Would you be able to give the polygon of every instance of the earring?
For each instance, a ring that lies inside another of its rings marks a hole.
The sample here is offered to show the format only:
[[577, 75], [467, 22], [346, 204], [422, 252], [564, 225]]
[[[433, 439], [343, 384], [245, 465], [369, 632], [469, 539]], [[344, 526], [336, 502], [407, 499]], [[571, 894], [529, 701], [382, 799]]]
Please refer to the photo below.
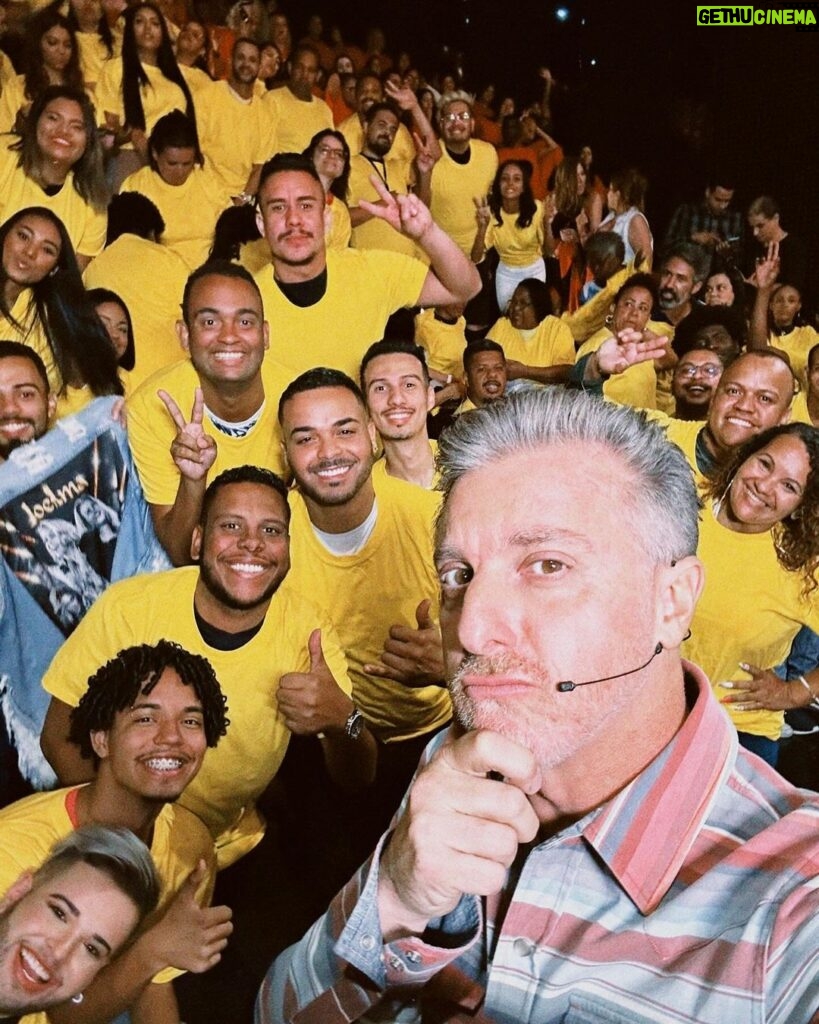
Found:
[[84, 999], [84, 994], [81, 992], [73, 996], [70, 1001], [74, 1004], [78, 1005], [82, 1003]]
[[611, 328], [613, 325], [613, 314], [609, 313], [604, 320], [604, 324], [607, 328]]

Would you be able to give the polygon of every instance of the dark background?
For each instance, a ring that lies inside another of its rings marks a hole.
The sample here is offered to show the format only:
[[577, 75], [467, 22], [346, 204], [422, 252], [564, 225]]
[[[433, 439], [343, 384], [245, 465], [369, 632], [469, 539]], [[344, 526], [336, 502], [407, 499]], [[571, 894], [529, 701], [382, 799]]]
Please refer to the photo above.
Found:
[[[368, 25], [383, 27], [391, 55], [406, 48], [427, 76], [458, 62], [463, 68], [465, 87], [472, 91], [492, 80], [501, 96], [509, 92], [523, 102], [539, 95], [538, 65], [546, 64], [559, 82], [555, 96], [553, 134], [565, 149], [591, 143], [601, 175], [625, 164], [637, 164], [649, 178], [647, 213], [656, 237], [661, 235], [676, 203], [700, 195], [712, 165], [724, 167], [723, 177], [733, 176], [738, 187], [735, 202], [744, 208], [754, 196], [767, 192], [781, 201], [783, 226], [806, 239], [816, 257], [813, 239], [819, 232], [819, 204], [815, 201], [819, 154], [816, 137], [819, 120], [819, 32], [799, 32], [793, 27], [697, 27], [695, 3], [604, 3], [599, 0], [565, 0], [561, 3], [526, 0], [444, 0], [440, 2], [320, 3], [295, 5], [284, 0], [281, 8], [290, 16], [296, 40], [302, 34], [309, 12], [318, 11], [328, 25], [338, 21], [349, 41], [362, 42]], [[570, 14], [563, 24], [554, 16], [557, 6], [564, 6]], [[819, 22], [819, 4], [811, 6]]]

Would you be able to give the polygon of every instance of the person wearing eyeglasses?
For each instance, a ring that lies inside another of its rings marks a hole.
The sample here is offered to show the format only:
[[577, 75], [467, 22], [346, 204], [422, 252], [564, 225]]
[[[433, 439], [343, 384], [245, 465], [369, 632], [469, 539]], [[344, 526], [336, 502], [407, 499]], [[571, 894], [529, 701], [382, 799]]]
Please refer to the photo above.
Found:
[[679, 361], [673, 371], [672, 391], [675, 401], [675, 418], [680, 420], [701, 421], [707, 418], [710, 402], [727, 363], [718, 353], [705, 347], [695, 347], [685, 354]]
[[[325, 192], [326, 201], [325, 216], [330, 218], [326, 229], [326, 244], [330, 250], [344, 249], [349, 246], [352, 228], [348, 206], [351, 157], [349, 146], [343, 134], [338, 129], [323, 129], [315, 134], [303, 154], [311, 160], [318, 174]], [[266, 248], [265, 257], [270, 252]]]

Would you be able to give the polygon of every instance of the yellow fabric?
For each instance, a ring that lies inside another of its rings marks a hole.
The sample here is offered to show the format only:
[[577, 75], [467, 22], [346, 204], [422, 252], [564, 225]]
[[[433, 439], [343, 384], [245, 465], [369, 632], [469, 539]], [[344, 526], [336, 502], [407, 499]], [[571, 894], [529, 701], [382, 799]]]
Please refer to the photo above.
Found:
[[510, 267], [527, 267], [543, 255], [544, 231], [544, 208], [541, 200], [536, 200], [536, 211], [530, 224], [526, 227], [516, 226], [517, 213], [508, 214], [501, 210], [500, 214], [502, 223], [498, 226], [495, 216], [491, 214], [490, 221], [485, 234], [485, 248], [495, 247], [501, 262]]
[[147, 197], [157, 206], [165, 222], [165, 230], [161, 237], [161, 243], [179, 255], [191, 271], [207, 260], [212, 243], [216, 221], [221, 212], [230, 204], [230, 199], [214, 172], [208, 170], [207, 165], [203, 168], [195, 166], [185, 183], [177, 187], [167, 184], [158, 173], [147, 166], [128, 176], [121, 185], [120, 192], [136, 191]]
[[[24, 871], [38, 869], [46, 859], [52, 846], [75, 830], [66, 808], [66, 799], [78, 786], [26, 797], [0, 810], [0, 891], [5, 892]], [[204, 860], [207, 870], [196, 896], [201, 906], [210, 905], [217, 870], [212, 837], [204, 825], [196, 816], [177, 804], [168, 803], [163, 806], [154, 824], [154, 832], [150, 851], [161, 882], [160, 912], [178, 892], [200, 860]], [[174, 968], [166, 968], [153, 979], [158, 983], [167, 982], [185, 972]], [[46, 1024], [49, 1018], [46, 1014], [33, 1014], [21, 1017], [21, 1024]]]
[[561, 318], [569, 328], [576, 343], [582, 343], [605, 326], [605, 321], [616, 294], [629, 277], [634, 273], [633, 265], [629, 263], [610, 278], [602, 290], [572, 313], [563, 313]]
[[277, 149], [275, 119], [261, 98], [255, 96], [246, 102], [236, 95], [225, 81], [212, 83], [197, 101], [197, 122], [201, 147], [206, 159], [206, 166], [211, 165], [228, 196], [243, 193], [254, 166], [263, 164]]
[[201, 68], [179, 64], [179, 69], [185, 80], [194, 101], [197, 105], [197, 119], [199, 115], [198, 105], [199, 96], [203, 91], [208, 90], [213, 83], [213, 79], [204, 71]]
[[377, 522], [362, 551], [350, 556], [337, 556], [329, 552], [315, 536], [303, 499], [296, 491], [291, 494], [291, 548], [292, 568], [287, 585], [309, 593], [334, 622], [346, 655], [353, 687], [353, 698], [375, 734], [384, 741], [402, 740], [420, 735], [442, 726], [451, 716], [448, 691], [438, 686], [415, 688], [364, 674], [363, 664], [379, 661], [390, 626], [399, 623], [416, 629], [415, 609], [424, 597], [433, 600], [432, 615], [438, 619], [438, 583], [432, 562], [432, 524], [440, 497], [422, 488], [382, 474], [373, 478], [378, 503]]
[[336, 367], [357, 380], [361, 359], [369, 345], [381, 339], [387, 319], [397, 309], [417, 303], [428, 269], [420, 262], [400, 254], [373, 250], [348, 250], [340, 252], [327, 251], [327, 289], [325, 295], [313, 306], [302, 308], [290, 303], [274, 281], [271, 265], [266, 266], [254, 276], [263, 296], [265, 315], [270, 324], [270, 353], [290, 371], [290, 379], [315, 366]]
[[[357, 113], [353, 113], [341, 122], [338, 127], [347, 142], [352, 156], [360, 154], [364, 144], [364, 130]], [[416, 155], [415, 146], [410, 132], [403, 123], [399, 123], [398, 129], [391, 150], [391, 155], [408, 163], [413, 163]]]
[[310, 101], [299, 100], [286, 85], [285, 87], [268, 91], [262, 101], [269, 115], [276, 127], [278, 152], [292, 152], [301, 153], [307, 146], [314, 135], [321, 130], [334, 127], [332, 113], [328, 105], [318, 97], [312, 96]]
[[[382, 219], [374, 217], [352, 229], [352, 245], [357, 248], [390, 250], [412, 256], [418, 253], [413, 241], [396, 230]], [[380, 201], [379, 195], [369, 179], [372, 174], [380, 177], [381, 165], [374, 165], [363, 155], [357, 154], [352, 157], [348, 201], [351, 208], [357, 207], [362, 199], [371, 203]], [[391, 151], [385, 159], [386, 181], [388, 189], [395, 194], [407, 195], [414, 181], [414, 172], [411, 163], [392, 155]]]
[[[603, 383], [603, 395], [616, 402], [637, 408], [656, 409], [656, 383], [657, 379], [653, 361], [649, 361], [629, 367], [624, 373], [614, 375]], [[590, 337], [578, 350], [576, 358], [578, 360], [596, 351], [612, 335], [609, 328], [603, 327]]]
[[[180, 474], [170, 454], [170, 446], [178, 430], [156, 391], [163, 389], [174, 399], [185, 417], [189, 418], [199, 377], [189, 359], [184, 359], [156, 373], [144, 382], [127, 402], [129, 441], [147, 502], [157, 505], [172, 505], [176, 497]], [[264, 467], [283, 475], [284, 466], [277, 415], [278, 398], [291, 378], [272, 362], [268, 352], [262, 365], [265, 399], [264, 409], [259, 420], [249, 434], [242, 438], [231, 437], [220, 432], [205, 415], [203, 425], [205, 432], [216, 440], [217, 456], [207, 478], [213, 480], [226, 469], [248, 464]]]
[[54, 359], [53, 353], [45, 332], [44, 327], [36, 312], [36, 308], [33, 304], [33, 294], [31, 288], [23, 288], [11, 309], [11, 318], [22, 326], [16, 326], [12, 320], [0, 315], [0, 339], [20, 342], [29, 346], [39, 355], [45, 366], [51, 391], [58, 395], [62, 388], [62, 377]]
[[69, 385], [60, 393], [55, 411], [54, 420], [58, 420], [77, 413], [96, 397], [87, 385], [76, 387]]
[[799, 381], [803, 391], [807, 389], [807, 359], [810, 349], [819, 342], [819, 332], [809, 325], [795, 326], [791, 331], [784, 335], [780, 335], [770, 332], [768, 341], [770, 346], [785, 351], [789, 358], [792, 370]]
[[794, 396], [791, 407], [791, 421], [804, 423], [811, 426], [815, 425], [812, 420], [808, 408], [806, 391], [802, 390]]
[[[18, 112], [26, 102], [24, 90], [20, 77], [12, 73], [10, 77], [2, 77], [0, 84], [0, 133], [6, 133], [11, 132], [16, 120]], [[8, 58], [3, 55], [5, 64], [0, 64], [0, 68], [12, 67]]]
[[[773, 669], [784, 660], [799, 629], [804, 625], [819, 632], [819, 606], [815, 593], [809, 601], [801, 599], [802, 575], [784, 570], [777, 560], [771, 532], [750, 535], [734, 532], [717, 522], [713, 509], [710, 505], [704, 510], [701, 520], [698, 554], [706, 568], [704, 592], [699, 600], [691, 627], [691, 638], [683, 644], [683, 656], [702, 667], [710, 679], [717, 698], [721, 699], [729, 693], [719, 685], [722, 681], [748, 679], [749, 675], [737, 667], [740, 661], [766, 669]], [[724, 705], [738, 730], [776, 740], [780, 735], [783, 716], [781, 711], [738, 711]]]
[[[141, 86], [140, 91], [145, 121], [145, 134], [149, 136], [158, 120], [163, 116], [175, 109], [185, 112], [187, 104], [184, 93], [180, 87], [165, 77], [158, 67], [151, 65], [142, 65], [148, 79], [148, 84]], [[105, 123], [105, 116], [109, 113], [119, 117], [120, 125], [125, 126], [125, 116], [122, 89], [123, 64], [120, 56], [104, 62], [96, 87], [95, 102], [100, 123]], [[133, 149], [130, 143], [122, 148]]]
[[448, 324], [436, 319], [434, 307], [420, 311], [415, 318], [414, 341], [426, 351], [428, 365], [431, 369], [460, 378], [464, 377], [463, 356], [466, 345], [465, 328], [467, 323], [462, 315], [454, 324]]
[[434, 166], [431, 182], [431, 212], [436, 223], [451, 236], [466, 255], [470, 255], [477, 231], [477, 225], [473, 200], [488, 195], [498, 166], [498, 159], [496, 149], [488, 143], [473, 139], [470, 143], [471, 153], [469, 163], [462, 165], [455, 163], [444, 148], [441, 158]]
[[[110, 59], [108, 50], [97, 32], [88, 32], [76, 31], [79, 62], [85, 87], [95, 89], [96, 84], [99, 80], [104, 65]], [[119, 56], [121, 46], [115, 45], [111, 57]]]
[[[381, 456], [374, 462], [372, 471], [373, 475], [373, 479], [377, 481], [386, 477], [401, 479], [388, 472], [386, 454], [382, 452]], [[433, 455], [433, 458], [437, 458], [438, 450], [438, 441], [433, 439], [428, 439], [428, 443]], [[429, 487], [424, 489], [432, 491], [436, 489], [440, 476], [436, 467], [432, 482]], [[419, 486], [409, 481], [407, 481], [413, 486]]]
[[122, 648], [167, 638], [209, 659], [226, 697], [231, 724], [216, 748], [208, 749], [201, 769], [178, 802], [196, 814], [208, 827], [216, 842], [220, 870], [254, 847], [264, 832], [264, 822], [254, 803], [277, 772], [283, 758], [290, 735], [277, 709], [275, 695], [282, 673], [309, 670], [308, 637], [314, 628], [322, 629], [322, 650], [336, 682], [348, 695], [352, 690], [338, 637], [326, 616], [285, 582], [272, 599], [261, 630], [239, 650], [221, 652], [205, 644], [194, 619], [193, 596], [199, 573], [197, 567], [186, 567], [168, 572], [132, 578], [110, 586], [57, 653], [42, 682], [46, 691], [72, 707], [79, 702], [90, 674]]
[[155, 372], [179, 360], [183, 353], [174, 326], [181, 315], [180, 304], [189, 269], [181, 258], [169, 248], [131, 234], [123, 234], [88, 265], [83, 275], [86, 288], [104, 287], [116, 292], [129, 308], [134, 332], [136, 359], [130, 383], [135, 388]]
[[698, 436], [705, 425], [702, 421], [686, 421], [674, 418], [659, 410], [647, 410], [648, 417], [665, 428], [666, 438], [680, 448], [693, 471], [695, 482], [698, 488], [704, 484], [705, 479], [698, 469], [696, 462], [696, 445]]
[[454, 415], [456, 416], [466, 412], [471, 411], [477, 408], [473, 402], [467, 397], [466, 397], [455, 410]]
[[527, 340], [520, 331], [514, 328], [507, 317], [500, 318], [487, 333], [487, 338], [501, 345], [507, 360], [516, 360], [529, 366], [548, 367], [563, 364], [573, 364], [575, 360], [574, 342], [568, 329], [557, 317], [548, 315], [538, 325], [533, 336]]
[[[350, 246], [352, 231], [350, 213], [346, 203], [334, 196], [328, 196], [327, 211], [327, 215], [329, 222], [326, 232], [326, 245], [328, 249], [343, 250]], [[269, 246], [268, 248], [268, 263], [269, 261]]]
[[[677, 405], [672, 393], [673, 368], [657, 371], [657, 408], [668, 415], [673, 417]], [[665, 336], [671, 344], [675, 335], [675, 327], [668, 323], [650, 320], [645, 328], [660, 337]]]
[[0, 84], [4, 89], [7, 82], [17, 78], [13, 64], [8, 56], [4, 52], [0, 51]]
[[65, 182], [57, 195], [50, 196], [18, 166], [18, 152], [10, 150], [7, 144], [0, 147], [0, 223], [25, 207], [38, 206], [49, 208], [62, 221], [77, 253], [87, 256], [96, 256], [104, 246], [107, 224], [107, 214], [96, 210], [84, 201], [75, 189], [73, 172], [69, 172]]

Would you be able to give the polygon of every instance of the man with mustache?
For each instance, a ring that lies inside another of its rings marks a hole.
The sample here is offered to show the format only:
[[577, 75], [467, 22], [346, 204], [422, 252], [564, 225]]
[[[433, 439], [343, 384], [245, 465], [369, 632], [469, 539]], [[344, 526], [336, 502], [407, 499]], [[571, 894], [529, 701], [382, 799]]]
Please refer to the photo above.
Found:
[[737, 745], [736, 735], [702, 672], [679, 656], [704, 579], [697, 550], [699, 506], [689, 466], [659, 428], [630, 409], [551, 388], [520, 393], [458, 418], [440, 440], [443, 504], [437, 527], [435, 560], [441, 589], [441, 628], [456, 725], [433, 741], [391, 830], [304, 940], [281, 956], [259, 993], [256, 1022], [332, 1023], [357, 1019], [386, 996], [394, 1018], [404, 1003], [419, 1001], [440, 1020], [477, 1020], [508, 1024], [578, 1021], [712, 1022], [745, 1019], [750, 1006], [760, 1022], [809, 1022], [819, 1010], [818, 799], [795, 788]]
[[693, 306], [692, 298], [700, 291], [710, 269], [710, 256], [702, 247], [692, 242], [681, 241], [674, 244], [664, 253], [660, 267], [659, 289], [658, 293], [661, 318], [676, 328], [683, 319], [691, 313]]
[[35, 351], [22, 343], [2, 340], [0, 344], [0, 464], [6, 460], [13, 449], [42, 437], [45, 433], [56, 408], [56, 396], [51, 393], [44, 364]]
[[480, 280], [475, 267], [433, 220], [426, 205], [415, 195], [393, 195], [375, 174], [371, 180], [380, 200], [374, 204], [362, 199], [358, 206], [375, 217], [379, 217], [418, 246], [429, 260], [429, 265], [404, 254], [377, 250], [348, 249], [342, 252], [328, 252], [325, 243], [325, 198], [322, 184], [310, 159], [283, 152], [266, 163], [262, 169], [258, 200], [257, 225], [270, 246], [271, 263], [255, 274], [268, 320], [276, 325], [272, 340], [272, 355], [296, 376], [315, 366], [334, 367], [356, 378], [362, 356], [370, 344], [383, 338], [388, 317], [402, 307], [443, 305], [466, 301], [479, 290]]

